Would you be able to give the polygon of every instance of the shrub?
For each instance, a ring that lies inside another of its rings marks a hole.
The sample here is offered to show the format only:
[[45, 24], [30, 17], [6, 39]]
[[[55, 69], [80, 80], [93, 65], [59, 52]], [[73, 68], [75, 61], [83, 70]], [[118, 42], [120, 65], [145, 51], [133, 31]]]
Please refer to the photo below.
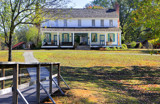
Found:
[[117, 49], [114, 45], [113, 50], [117, 50]]
[[134, 48], [136, 46], [136, 42], [134, 41], [132, 41], [131, 44], [131, 48]]
[[139, 45], [139, 48], [142, 48], [143, 46], [141, 42]]
[[120, 48], [124, 49], [128, 49], [126, 44], [122, 44], [122, 47]]
[[117, 47], [117, 50], [120, 50], [120, 47]]
[[107, 47], [104, 49], [109, 50], [113, 50], [111, 48]]

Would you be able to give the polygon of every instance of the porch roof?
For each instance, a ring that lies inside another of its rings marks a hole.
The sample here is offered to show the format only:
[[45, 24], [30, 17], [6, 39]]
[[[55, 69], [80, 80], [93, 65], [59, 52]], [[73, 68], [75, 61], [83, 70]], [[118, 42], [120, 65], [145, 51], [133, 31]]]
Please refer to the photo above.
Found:
[[52, 27], [49, 27], [45, 28], [41, 28], [41, 31], [57, 31], [55, 32], [63, 31], [74, 32], [78, 31], [87, 32], [94, 32], [98, 31], [107, 32], [112, 32], [110, 31], [115, 32], [121, 32], [121, 29], [120, 29], [116, 27], [69, 27], [61, 28], [57, 27], [51, 28]]

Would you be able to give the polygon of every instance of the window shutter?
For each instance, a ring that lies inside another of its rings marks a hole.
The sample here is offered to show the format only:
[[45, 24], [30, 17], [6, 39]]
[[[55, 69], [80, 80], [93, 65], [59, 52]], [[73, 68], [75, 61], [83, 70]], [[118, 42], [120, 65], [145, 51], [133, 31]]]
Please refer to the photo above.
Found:
[[115, 34], [113, 34], [113, 42], [115, 42]]
[[51, 34], [49, 32], [49, 42], [51, 42]]
[[108, 34], [108, 42], [110, 42], [110, 34]]
[[95, 36], [95, 40], [97, 43], [97, 33]]
[[62, 34], [62, 42], [64, 42], [64, 34]]
[[67, 34], [68, 40], [69, 43], [69, 34]]

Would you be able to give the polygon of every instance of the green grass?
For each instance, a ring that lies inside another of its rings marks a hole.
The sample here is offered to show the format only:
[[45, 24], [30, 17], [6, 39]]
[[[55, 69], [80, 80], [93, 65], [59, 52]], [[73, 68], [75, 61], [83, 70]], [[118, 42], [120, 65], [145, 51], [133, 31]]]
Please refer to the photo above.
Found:
[[[23, 52], [24, 53], [23, 51], [14, 51], [13, 50], [12, 55], [13, 60], [11, 61], [16, 62], [24, 62]], [[0, 51], [0, 62], [7, 62], [8, 60], [8, 51]]]
[[159, 66], [160, 64], [160, 56], [158, 55], [149, 55], [151, 54], [145, 55], [138, 55], [139, 53], [144, 54], [144, 52], [140, 51], [86, 51], [68, 50], [58, 50], [52, 51], [47, 50], [49, 51], [34, 51], [34, 56], [41, 62], [61, 62], [61, 65], [64, 66], [82, 67], [86, 67], [101, 66]]
[[[141, 104], [141, 103], [145, 104], [156, 103], [154, 104], [160, 103], [160, 93], [159, 89], [160, 85], [159, 77], [160, 73], [159, 65], [160, 65], [160, 55], [150, 55], [146, 50], [140, 51], [134, 50], [136, 51], [88, 51], [66, 50], [50, 50], [46, 51], [40, 50], [42, 51], [34, 51], [34, 55], [39, 61], [44, 62], [61, 62], [61, 73], [64, 78], [72, 89], [66, 91], [66, 96], [53, 96], [53, 99], [59, 104], [74, 104], [72, 103], [79, 104], [109, 104], [107, 103], [116, 104]], [[61, 85], [64, 87], [64, 84]], [[47, 103], [48, 101], [44, 102]]]

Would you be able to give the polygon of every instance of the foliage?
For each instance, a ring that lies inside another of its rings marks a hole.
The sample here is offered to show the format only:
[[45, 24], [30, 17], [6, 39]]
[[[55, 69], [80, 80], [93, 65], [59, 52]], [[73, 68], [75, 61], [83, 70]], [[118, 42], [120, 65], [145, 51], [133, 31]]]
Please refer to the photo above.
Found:
[[128, 49], [126, 44], [122, 44], [122, 47], [120, 48], [124, 49]]
[[143, 47], [142, 42], [141, 44], [140, 42], [138, 47], [141, 49]]
[[160, 1], [158, 0], [141, 0], [137, 6], [138, 8], [132, 12], [132, 20], [134, 21], [131, 25], [138, 28], [139, 27], [144, 27], [142, 31], [146, 32], [145, 33], [145, 36], [146, 40], [153, 39], [155, 39], [159, 37], [160, 35], [160, 27], [159, 29], [160, 25]]
[[113, 50], [109, 47], [104, 48], [107, 50]]
[[131, 48], [134, 48], [136, 46], [136, 42], [134, 41], [132, 41], [131, 44]]
[[117, 49], [114, 45], [113, 50], [117, 50]]
[[89, 5], [85, 7], [88, 9], [105, 9], [103, 7], [94, 5], [94, 6]]
[[35, 44], [37, 44], [36, 41], [37, 43], [38, 31], [37, 27], [33, 26], [34, 27], [29, 27], [29, 29], [26, 33], [26, 37], [28, 42], [30, 42], [30, 41], [34, 43]]

